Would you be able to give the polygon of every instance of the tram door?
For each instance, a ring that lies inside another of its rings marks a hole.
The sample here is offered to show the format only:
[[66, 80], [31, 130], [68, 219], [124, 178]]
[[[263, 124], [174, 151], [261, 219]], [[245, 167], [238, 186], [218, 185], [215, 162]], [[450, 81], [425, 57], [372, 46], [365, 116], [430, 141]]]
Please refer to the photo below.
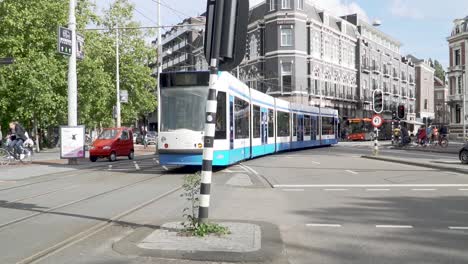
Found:
[[299, 142], [303, 142], [304, 140], [304, 116], [302, 115], [297, 115], [297, 141]]
[[261, 141], [262, 145], [266, 145], [268, 142], [268, 109], [264, 108], [261, 108]]

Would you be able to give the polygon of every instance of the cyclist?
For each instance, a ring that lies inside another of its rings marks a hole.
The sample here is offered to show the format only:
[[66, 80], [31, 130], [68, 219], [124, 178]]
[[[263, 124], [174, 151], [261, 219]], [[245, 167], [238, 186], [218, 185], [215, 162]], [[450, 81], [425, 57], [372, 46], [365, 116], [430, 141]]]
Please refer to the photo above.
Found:
[[10, 141], [8, 147], [10, 151], [14, 153], [15, 150], [17, 155], [18, 153], [21, 161], [25, 156], [23, 152], [23, 148], [22, 147], [24, 142], [28, 139], [26, 135], [26, 133], [23, 127], [17, 122], [11, 122], [9, 123], [10, 133]]

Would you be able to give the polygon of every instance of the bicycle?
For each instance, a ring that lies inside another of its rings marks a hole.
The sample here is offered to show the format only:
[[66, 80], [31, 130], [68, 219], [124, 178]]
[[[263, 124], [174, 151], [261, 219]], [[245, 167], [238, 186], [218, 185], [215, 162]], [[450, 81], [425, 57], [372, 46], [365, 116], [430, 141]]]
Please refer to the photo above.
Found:
[[13, 161], [15, 161], [20, 162], [24, 164], [28, 164], [32, 163], [33, 150], [33, 146], [23, 146], [22, 149], [24, 155], [25, 155], [23, 159], [20, 158], [20, 154], [16, 153], [16, 151], [10, 151], [8, 148], [0, 147], [0, 166], [7, 166]]
[[430, 142], [427, 143], [431, 145], [429, 146], [435, 147], [439, 146], [443, 148], [447, 148], [449, 143], [448, 138], [444, 135], [440, 135], [442, 136], [438, 136], [438, 138], [433, 140]]

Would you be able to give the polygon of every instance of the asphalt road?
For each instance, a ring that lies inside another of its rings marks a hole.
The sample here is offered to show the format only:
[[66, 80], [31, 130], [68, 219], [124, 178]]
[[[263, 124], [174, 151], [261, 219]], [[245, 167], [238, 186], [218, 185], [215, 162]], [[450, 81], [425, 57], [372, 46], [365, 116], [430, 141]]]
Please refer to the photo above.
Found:
[[[211, 219], [266, 221], [279, 226], [284, 244], [284, 254], [291, 263], [468, 263], [468, 223], [468, 176], [463, 174], [364, 159], [359, 157], [372, 151], [367, 144], [347, 143], [336, 147], [284, 153], [253, 160], [215, 172], [210, 213]], [[0, 263], [193, 263], [188, 261], [156, 259], [118, 254], [112, 249], [112, 245], [141, 226], [156, 228], [163, 223], [181, 219], [181, 213], [186, 204], [179, 196], [183, 176], [195, 170], [191, 168], [169, 168], [159, 166], [152, 156], [135, 162], [123, 160], [112, 164], [104, 161], [94, 168], [61, 172], [22, 179], [0, 181]], [[456, 160], [456, 155], [382, 149], [382, 155], [427, 159]]]

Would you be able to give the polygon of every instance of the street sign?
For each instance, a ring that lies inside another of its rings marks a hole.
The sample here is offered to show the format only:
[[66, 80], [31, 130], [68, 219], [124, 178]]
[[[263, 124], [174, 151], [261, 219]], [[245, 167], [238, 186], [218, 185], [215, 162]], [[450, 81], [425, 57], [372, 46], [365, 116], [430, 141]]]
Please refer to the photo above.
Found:
[[205, 56], [209, 66], [211, 63], [211, 59], [215, 59], [219, 60], [219, 70], [226, 71], [230, 71], [239, 65], [242, 61], [245, 55], [248, 22], [249, 16], [249, 1], [243, 0], [207, 0], [207, 15], [205, 33], [205, 47], [204, 45]]
[[72, 56], [72, 32], [70, 29], [63, 27], [59, 27], [58, 32], [58, 53], [68, 56]]
[[85, 58], [85, 54], [84, 50], [85, 40], [83, 35], [79, 34], [77, 34], [77, 41], [76, 43], [77, 47], [77, 51], [76, 55], [77, 59], [82, 60]]
[[123, 103], [128, 103], [128, 91], [126, 90], [120, 90], [120, 102]]
[[0, 65], [6, 65], [13, 64], [15, 62], [14, 58], [8, 57], [6, 58], [0, 58]]
[[380, 128], [383, 124], [384, 123], [383, 119], [379, 114], [378, 116], [377, 114], [372, 117], [372, 124], [374, 128]]

